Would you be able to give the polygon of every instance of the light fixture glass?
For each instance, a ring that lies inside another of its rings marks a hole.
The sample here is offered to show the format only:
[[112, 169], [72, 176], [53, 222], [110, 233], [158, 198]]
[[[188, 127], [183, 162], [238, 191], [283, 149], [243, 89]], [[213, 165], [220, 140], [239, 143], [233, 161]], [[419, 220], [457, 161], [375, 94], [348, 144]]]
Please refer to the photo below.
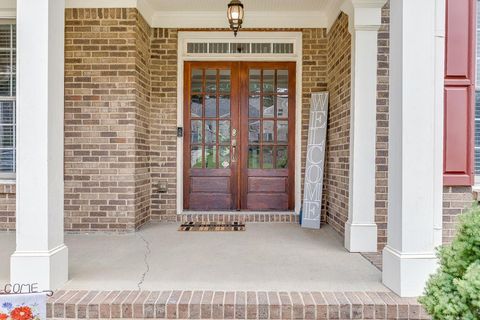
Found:
[[230, 25], [230, 27], [233, 31], [235, 36], [236, 36], [238, 31], [241, 27], [243, 22], [244, 14], [244, 7], [240, 0], [231, 0], [231, 1], [228, 5], [227, 13], [227, 17]]

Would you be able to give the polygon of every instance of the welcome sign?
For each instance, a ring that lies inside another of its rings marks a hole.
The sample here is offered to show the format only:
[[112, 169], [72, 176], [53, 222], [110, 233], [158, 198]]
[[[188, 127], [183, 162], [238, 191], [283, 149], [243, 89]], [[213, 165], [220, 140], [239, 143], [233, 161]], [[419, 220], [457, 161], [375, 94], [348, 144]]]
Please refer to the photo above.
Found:
[[324, 165], [328, 114], [328, 92], [322, 92], [320, 93], [313, 93], [311, 99], [311, 109], [310, 113], [306, 163], [304, 189], [304, 197], [302, 215], [302, 227], [316, 229], [320, 228], [321, 209], [323, 182]]

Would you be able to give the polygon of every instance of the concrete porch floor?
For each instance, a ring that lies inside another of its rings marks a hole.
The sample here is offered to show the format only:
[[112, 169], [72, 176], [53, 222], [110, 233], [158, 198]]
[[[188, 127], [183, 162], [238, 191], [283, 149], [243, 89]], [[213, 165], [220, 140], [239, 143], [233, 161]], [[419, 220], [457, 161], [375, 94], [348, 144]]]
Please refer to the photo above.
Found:
[[[65, 239], [70, 255], [70, 280], [64, 289], [89, 290], [149, 290], [233, 290], [318, 291], [364, 291], [389, 292], [382, 284], [380, 271], [359, 254], [349, 253], [344, 249], [341, 237], [329, 226], [325, 225], [319, 230], [305, 230], [294, 224], [248, 223], [246, 232], [177, 232], [178, 224], [149, 224], [135, 234], [114, 235], [106, 234], [66, 234]], [[0, 233], [0, 283], [9, 283], [9, 258], [15, 247], [15, 233]]]

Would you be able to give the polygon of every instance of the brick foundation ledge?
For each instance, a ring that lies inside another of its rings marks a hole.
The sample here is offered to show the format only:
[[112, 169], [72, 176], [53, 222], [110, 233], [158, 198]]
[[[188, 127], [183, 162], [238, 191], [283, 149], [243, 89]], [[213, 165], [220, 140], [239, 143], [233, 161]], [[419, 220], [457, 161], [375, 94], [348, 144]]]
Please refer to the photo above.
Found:
[[52, 319], [163, 319], [430, 319], [415, 298], [401, 298], [390, 292], [237, 292], [212, 291], [58, 291], [47, 301], [47, 318]]

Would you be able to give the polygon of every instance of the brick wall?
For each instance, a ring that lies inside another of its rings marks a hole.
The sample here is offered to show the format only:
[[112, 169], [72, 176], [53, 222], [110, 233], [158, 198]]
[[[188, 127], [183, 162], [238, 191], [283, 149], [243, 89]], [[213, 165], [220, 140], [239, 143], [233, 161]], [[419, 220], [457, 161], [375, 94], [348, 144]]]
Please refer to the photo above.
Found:
[[458, 216], [467, 209], [471, 207], [474, 199], [471, 187], [444, 187], [443, 192], [443, 238], [442, 240], [444, 244], [449, 243], [452, 241], [455, 234], [457, 223]]
[[376, 181], [375, 220], [377, 224], [378, 236], [378, 250], [381, 251], [386, 244], [387, 238], [387, 221], [388, 199], [388, 136], [389, 118], [388, 114], [389, 100], [389, 30], [390, 16], [389, 2], [387, 2], [382, 10], [382, 25], [378, 33], [378, 52], [377, 89], [377, 114], [376, 119], [377, 123], [376, 142]]
[[351, 99], [350, 95], [351, 85], [351, 36], [348, 30], [348, 17], [342, 13], [331, 28], [328, 34], [328, 89], [330, 96], [329, 116], [327, 132], [326, 163], [324, 182], [325, 201], [327, 221], [334, 229], [343, 234], [345, 224], [348, 218], [349, 188], [349, 159], [350, 111]]
[[15, 230], [15, 218], [16, 202], [15, 198], [16, 188], [15, 184], [0, 184], [0, 230], [9, 231]]
[[[303, 78], [302, 81], [302, 100], [301, 143], [302, 147], [301, 160], [301, 174], [302, 178], [301, 185], [301, 193], [303, 196], [303, 190], [306, 158], [308, 137], [308, 131], [311, 102], [311, 94], [316, 92], [327, 91], [327, 50], [328, 41], [326, 29], [302, 29], [302, 36], [303, 50], [302, 69]], [[326, 209], [325, 184], [324, 187], [324, 195], [322, 201], [322, 222], [326, 222]]]
[[150, 201], [151, 188], [150, 165], [150, 135], [151, 89], [150, 66], [151, 53], [150, 48], [150, 42], [152, 30], [143, 17], [137, 11], [135, 15], [136, 20], [135, 29], [135, 38], [136, 56], [135, 65], [136, 69], [135, 86], [136, 103], [135, 116], [135, 197], [135, 227], [139, 227], [150, 219]]
[[[151, 79], [152, 83], [151, 102], [151, 154], [150, 158], [152, 184], [151, 205], [151, 218], [156, 221], [176, 219], [176, 193], [177, 139], [176, 135], [177, 119], [177, 30], [155, 28], [153, 32], [151, 42]], [[167, 193], [157, 193], [155, 185], [161, 181], [167, 183]]]
[[66, 9], [65, 52], [65, 229], [78, 231], [87, 230], [131, 231], [147, 220], [149, 183], [148, 168], [136, 161], [148, 156], [148, 127], [146, 123], [148, 116], [148, 86], [149, 78], [145, 76], [148, 57], [138, 53], [140, 48], [146, 48], [142, 43], [147, 41], [144, 24], [136, 9]]

